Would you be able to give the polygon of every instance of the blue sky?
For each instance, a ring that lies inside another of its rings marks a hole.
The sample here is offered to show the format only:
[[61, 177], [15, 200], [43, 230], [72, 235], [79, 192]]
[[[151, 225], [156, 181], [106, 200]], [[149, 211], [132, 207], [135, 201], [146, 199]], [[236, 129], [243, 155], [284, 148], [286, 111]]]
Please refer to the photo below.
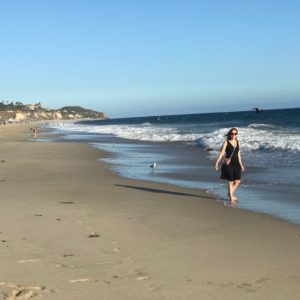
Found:
[[78, 105], [106, 112], [110, 117], [244, 110], [257, 106], [269, 108], [300, 107], [300, 2], [288, 0], [241, 1], [179, 1], [175, 0], [105, 1], [47, 0], [43, 1], [0, 0], [0, 98], [4, 100], [20, 101], [25, 103], [40, 102], [45, 106], [55, 108], [67, 105]]

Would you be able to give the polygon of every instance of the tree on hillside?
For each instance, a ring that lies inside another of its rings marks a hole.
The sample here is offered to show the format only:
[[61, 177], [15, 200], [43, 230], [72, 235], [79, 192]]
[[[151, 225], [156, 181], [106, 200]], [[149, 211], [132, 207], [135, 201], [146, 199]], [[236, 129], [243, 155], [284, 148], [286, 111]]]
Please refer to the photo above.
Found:
[[[13, 100], [12, 102], [7, 104], [6, 107], [8, 110], [14, 110], [14, 105]], [[7, 100], [7, 102], [8, 102], [8, 101]]]
[[15, 108], [18, 109], [22, 109], [24, 106], [25, 105], [21, 102], [16, 102], [15, 104]]

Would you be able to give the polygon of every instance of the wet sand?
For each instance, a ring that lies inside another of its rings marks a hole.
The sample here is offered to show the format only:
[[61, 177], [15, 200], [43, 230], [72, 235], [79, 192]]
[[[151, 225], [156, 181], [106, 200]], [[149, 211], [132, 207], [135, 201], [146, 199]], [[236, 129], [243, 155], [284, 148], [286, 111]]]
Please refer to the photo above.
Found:
[[0, 299], [71, 299], [107, 299], [112, 300], [139, 299], [189, 299], [300, 299], [300, 227], [260, 214], [230, 208], [218, 203], [203, 191], [178, 188], [162, 184], [122, 179], [108, 171], [106, 165], [97, 161], [104, 153], [77, 143], [50, 143], [30, 141], [29, 126], [9, 126], [0, 128], [0, 178], [1, 200], [0, 237]]

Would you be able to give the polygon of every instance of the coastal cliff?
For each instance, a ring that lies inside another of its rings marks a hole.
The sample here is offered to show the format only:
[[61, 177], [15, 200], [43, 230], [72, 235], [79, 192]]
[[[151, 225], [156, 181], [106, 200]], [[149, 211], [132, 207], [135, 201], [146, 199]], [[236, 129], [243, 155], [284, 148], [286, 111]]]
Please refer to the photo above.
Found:
[[22, 123], [34, 121], [45, 120], [65, 120], [84, 119], [88, 118], [93, 119], [106, 119], [104, 112], [99, 112], [92, 110], [83, 108], [79, 106], [66, 106], [59, 109], [49, 109], [45, 108], [39, 103], [35, 104], [31, 104], [25, 105], [20, 102], [10, 103], [5, 104], [3, 100], [0, 104], [0, 122], [2, 123], [6, 122], [11, 123]]

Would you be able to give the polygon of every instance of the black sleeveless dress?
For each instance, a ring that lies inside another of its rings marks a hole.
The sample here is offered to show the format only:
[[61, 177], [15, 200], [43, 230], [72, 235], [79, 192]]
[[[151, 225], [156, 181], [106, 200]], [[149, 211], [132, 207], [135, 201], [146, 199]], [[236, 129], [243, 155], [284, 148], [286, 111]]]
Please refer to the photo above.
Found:
[[[230, 181], [240, 180], [241, 178], [241, 169], [238, 158], [239, 146], [238, 140], [235, 150], [233, 145], [228, 141], [227, 140], [227, 145], [225, 150], [226, 154], [226, 158], [230, 158], [231, 154], [232, 155], [231, 160], [229, 165], [222, 165], [221, 172], [221, 179], [224, 179]], [[233, 156], [232, 154], [233, 150], [234, 150]]]

